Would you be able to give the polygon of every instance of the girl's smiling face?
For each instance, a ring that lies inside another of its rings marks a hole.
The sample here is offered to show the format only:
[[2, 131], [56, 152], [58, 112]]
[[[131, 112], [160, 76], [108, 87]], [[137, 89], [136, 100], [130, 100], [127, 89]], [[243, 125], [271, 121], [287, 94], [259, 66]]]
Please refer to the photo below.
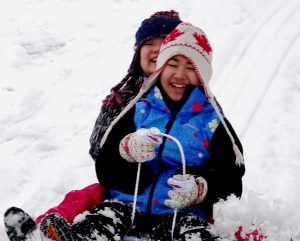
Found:
[[152, 74], [155, 71], [156, 67], [156, 62], [160, 48], [161, 45], [164, 39], [164, 38], [157, 37], [148, 40], [143, 44], [140, 50], [140, 65], [145, 74], [150, 75], [148, 74]]
[[176, 55], [168, 60], [162, 71], [160, 75], [160, 80], [161, 85], [165, 92], [171, 100], [176, 101], [180, 101], [184, 94], [188, 85], [200, 85], [200, 82], [194, 67], [192, 63], [185, 57], [181, 55]]

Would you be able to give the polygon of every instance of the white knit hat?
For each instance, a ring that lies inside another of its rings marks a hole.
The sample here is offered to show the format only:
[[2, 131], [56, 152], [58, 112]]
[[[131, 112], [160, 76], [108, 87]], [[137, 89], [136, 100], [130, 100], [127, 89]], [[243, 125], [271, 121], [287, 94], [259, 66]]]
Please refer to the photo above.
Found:
[[200, 29], [194, 26], [189, 23], [181, 23], [166, 37], [161, 46], [159, 55], [157, 61], [156, 71], [143, 85], [148, 89], [145, 85], [152, 84], [156, 81], [157, 77], [168, 60], [174, 56], [178, 55], [182, 55], [186, 57], [193, 65], [196, 71], [202, 86], [206, 94], [209, 98], [213, 98], [213, 94], [209, 91], [208, 84], [210, 79], [212, 75], [212, 49], [210, 44], [204, 32]]
[[204, 32], [200, 28], [195, 27], [188, 23], [182, 23], [177, 26], [164, 40], [160, 49], [160, 53], [157, 60], [157, 69], [162, 68], [165, 63], [171, 58], [176, 55], [182, 55], [189, 59], [193, 64], [196, 70], [200, 80], [204, 82], [202, 85], [207, 85], [211, 77], [212, 73], [212, 68], [211, 64], [212, 60], [212, 49], [208, 40]]

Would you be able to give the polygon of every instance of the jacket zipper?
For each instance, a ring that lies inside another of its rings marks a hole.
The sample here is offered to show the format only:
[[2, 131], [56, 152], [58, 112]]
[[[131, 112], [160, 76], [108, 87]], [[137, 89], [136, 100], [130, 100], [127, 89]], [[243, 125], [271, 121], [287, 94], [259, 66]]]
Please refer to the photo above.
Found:
[[[147, 205], [146, 214], [149, 215], [152, 213], [152, 207], [154, 191], [158, 181], [158, 179], [162, 172], [162, 158], [161, 160], [162, 154], [166, 140], [166, 137], [163, 137], [163, 141], [159, 148], [158, 153], [157, 159], [159, 163], [159, 170], [155, 177], [154, 176], [154, 181], [151, 187], [151, 188], [148, 199]], [[165, 134], [169, 134], [175, 120], [177, 113], [173, 113], [175, 114], [172, 114], [170, 119], [168, 123], [166, 125], [166, 130]]]

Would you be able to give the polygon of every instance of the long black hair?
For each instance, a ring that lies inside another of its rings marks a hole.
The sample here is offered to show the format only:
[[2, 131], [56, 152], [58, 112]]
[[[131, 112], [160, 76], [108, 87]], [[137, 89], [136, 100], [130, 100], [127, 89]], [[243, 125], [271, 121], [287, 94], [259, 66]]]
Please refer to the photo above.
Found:
[[135, 48], [135, 51], [132, 62], [131, 62], [130, 66], [126, 75], [118, 84], [111, 88], [110, 93], [103, 101], [103, 105], [106, 107], [109, 107], [117, 105], [122, 105], [127, 95], [129, 94], [131, 95], [138, 92], [141, 86], [143, 79], [144, 75], [145, 76], [144, 72], [141, 67], [140, 62], [140, 50], [142, 46], [142, 43], [141, 45]]

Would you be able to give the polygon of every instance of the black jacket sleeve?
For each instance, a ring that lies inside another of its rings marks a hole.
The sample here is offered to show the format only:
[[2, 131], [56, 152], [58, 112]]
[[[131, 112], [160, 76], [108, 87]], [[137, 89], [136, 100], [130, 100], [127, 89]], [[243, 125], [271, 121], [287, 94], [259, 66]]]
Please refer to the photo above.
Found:
[[[240, 165], [236, 165], [235, 162], [236, 157], [233, 149], [231, 140], [226, 131], [223, 125], [220, 123], [213, 136], [210, 145], [210, 152], [211, 156], [206, 169], [205, 173], [203, 173], [203, 177], [207, 180], [208, 186], [208, 192], [203, 204], [212, 207], [214, 203], [218, 202], [221, 199], [226, 199], [229, 195], [234, 194], [238, 197], [241, 197], [242, 193], [242, 177], [245, 172], [245, 168], [244, 164]], [[231, 125], [227, 119], [224, 119], [231, 133], [235, 140], [235, 142], [241, 152], [243, 153], [242, 146], [236, 134]]]
[[[124, 192], [133, 194], [135, 187], [137, 172], [138, 163], [130, 163], [121, 157], [119, 153], [119, 143], [127, 134], [135, 132], [136, 130], [133, 120], [134, 114], [134, 108], [133, 108], [125, 114], [116, 124], [112, 129], [107, 138], [96, 159], [96, 171], [99, 182], [106, 187], [120, 190]], [[150, 184], [152, 177], [152, 172], [143, 165], [142, 166], [140, 177], [139, 188], [139, 193], [143, 192]]]
[[90, 148], [89, 152], [95, 162], [98, 159], [100, 150], [100, 144], [103, 137], [110, 124], [114, 119], [121, 111], [121, 107], [120, 105], [111, 107], [107, 107], [103, 105], [102, 104], [100, 112], [96, 120], [92, 133], [90, 137]]

